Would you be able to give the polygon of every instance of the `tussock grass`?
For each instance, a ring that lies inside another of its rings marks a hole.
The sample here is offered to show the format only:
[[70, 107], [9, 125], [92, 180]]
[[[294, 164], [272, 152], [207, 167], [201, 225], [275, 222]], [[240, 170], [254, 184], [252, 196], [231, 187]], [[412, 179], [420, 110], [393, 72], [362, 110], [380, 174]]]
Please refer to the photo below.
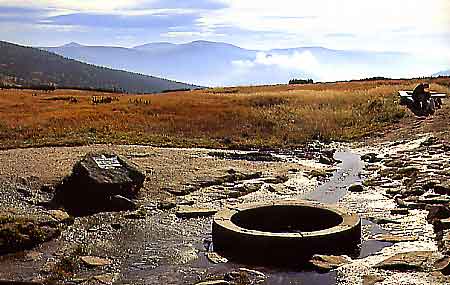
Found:
[[[147, 144], [159, 146], [190, 146], [236, 148], [254, 147], [260, 148], [295, 147], [312, 139], [348, 141], [372, 135], [398, 122], [408, 113], [397, 101], [397, 91], [403, 89], [412, 89], [417, 82], [413, 80], [355, 82], [301, 85], [285, 85], [211, 89], [200, 91], [167, 93], [162, 95], [117, 95], [118, 101], [114, 101], [109, 104], [92, 104], [91, 97], [105, 95], [97, 92], [68, 90], [59, 90], [49, 93], [24, 90], [0, 90], [0, 148], [55, 145], [78, 145], [96, 143], [135, 144]], [[439, 79], [439, 84], [432, 82], [432, 89], [447, 92], [448, 80]], [[63, 100], [47, 100], [58, 96], [66, 98], [76, 98], [78, 104], [72, 104]], [[146, 104], [133, 104], [136, 100], [150, 103]]]

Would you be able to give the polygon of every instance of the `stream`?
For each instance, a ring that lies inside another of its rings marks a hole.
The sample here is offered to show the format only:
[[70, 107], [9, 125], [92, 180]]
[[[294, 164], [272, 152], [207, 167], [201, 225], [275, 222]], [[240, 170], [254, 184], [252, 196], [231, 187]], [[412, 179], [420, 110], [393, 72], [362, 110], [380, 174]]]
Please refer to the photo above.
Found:
[[[349, 151], [341, 151], [335, 153], [334, 158], [340, 162], [337, 169], [329, 180], [312, 191], [307, 193], [298, 195], [296, 198], [316, 201], [327, 204], [336, 204], [347, 192], [348, 187], [355, 183], [362, 182], [360, 173], [363, 168], [363, 163], [360, 158], [360, 156]], [[263, 284], [278, 285], [298, 284], [321, 285], [331, 285], [336, 284], [337, 277], [336, 272], [321, 273], [313, 271], [304, 271], [298, 270], [261, 267], [249, 267], [264, 273], [269, 276]], [[381, 250], [392, 243], [370, 240], [362, 242], [359, 252], [354, 258], [363, 258]], [[215, 265], [215, 270], [222, 271], [228, 271], [242, 267], [248, 267], [244, 265], [230, 262], [222, 265]], [[370, 221], [362, 219], [362, 226], [369, 225], [371, 234], [375, 234], [386, 233], [386, 231]], [[198, 262], [205, 267], [209, 263], [204, 255], [203, 255]]]

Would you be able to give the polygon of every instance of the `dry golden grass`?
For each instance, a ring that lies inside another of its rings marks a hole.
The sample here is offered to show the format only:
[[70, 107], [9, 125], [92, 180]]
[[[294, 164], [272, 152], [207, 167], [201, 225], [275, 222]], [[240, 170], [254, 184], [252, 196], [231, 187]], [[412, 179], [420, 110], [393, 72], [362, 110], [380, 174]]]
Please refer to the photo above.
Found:
[[[417, 81], [401, 81], [397, 80], [301, 85], [287, 85], [209, 89], [201, 91], [167, 93], [159, 95], [115, 95], [84, 91], [66, 90], [59, 90], [49, 93], [30, 90], [0, 90], [0, 148], [54, 145], [73, 145], [97, 143], [130, 144], [148, 144], [160, 146], [243, 147], [295, 147], [311, 139], [334, 140], [352, 140], [373, 134], [399, 121], [407, 113], [397, 102], [397, 91], [401, 89], [412, 89]], [[120, 99], [108, 104], [92, 104], [91, 96], [111, 96]], [[447, 92], [449, 78], [431, 85], [434, 90]]]

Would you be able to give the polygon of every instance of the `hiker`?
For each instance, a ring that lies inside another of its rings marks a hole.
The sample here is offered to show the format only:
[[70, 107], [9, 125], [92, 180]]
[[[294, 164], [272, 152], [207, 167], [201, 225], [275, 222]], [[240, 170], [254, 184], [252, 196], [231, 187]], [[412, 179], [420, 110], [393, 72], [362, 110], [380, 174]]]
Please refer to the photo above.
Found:
[[415, 88], [413, 92], [412, 97], [414, 104], [416, 108], [424, 113], [426, 112], [429, 106], [428, 105], [431, 98], [431, 96], [428, 83], [419, 83]]

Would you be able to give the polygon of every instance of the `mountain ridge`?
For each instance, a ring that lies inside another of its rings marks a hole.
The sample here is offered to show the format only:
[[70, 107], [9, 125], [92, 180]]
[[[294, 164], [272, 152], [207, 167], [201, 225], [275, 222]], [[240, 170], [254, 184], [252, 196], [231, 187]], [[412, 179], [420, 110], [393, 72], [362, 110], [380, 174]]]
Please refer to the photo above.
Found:
[[[65, 88], [98, 89], [119, 90], [131, 93], [157, 93], [169, 90], [190, 89], [198, 88], [199, 86], [192, 85], [147, 75], [102, 67], [67, 58], [48, 51], [19, 45], [3, 41], [0, 41], [0, 78], [2, 82], [18, 85], [32, 86], [46, 84], [50, 84]], [[77, 43], [70, 43], [71, 49], [77, 49]]]

